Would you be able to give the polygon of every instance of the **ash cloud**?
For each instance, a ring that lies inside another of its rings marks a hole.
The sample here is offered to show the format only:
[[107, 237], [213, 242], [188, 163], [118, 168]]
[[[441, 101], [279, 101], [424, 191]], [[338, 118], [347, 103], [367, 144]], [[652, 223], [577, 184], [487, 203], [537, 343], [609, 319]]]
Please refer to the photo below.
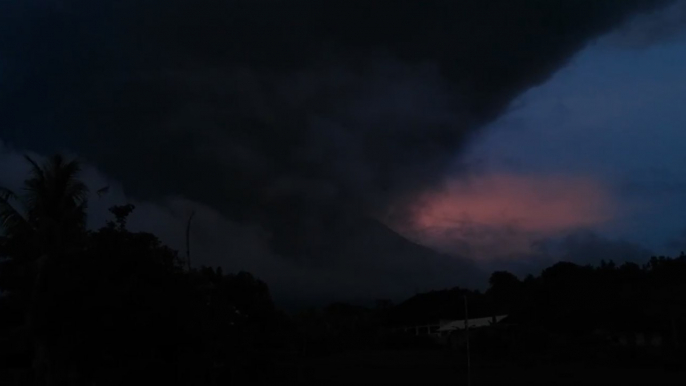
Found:
[[[487, 275], [469, 262], [440, 254], [406, 240], [378, 222], [369, 220], [357, 223], [357, 231], [346, 235], [345, 243], [330, 252], [329, 261], [321, 260], [304, 264], [278, 256], [269, 246], [269, 233], [258, 223], [237, 222], [224, 216], [212, 207], [177, 196], [160, 197], [154, 201], [148, 201], [129, 196], [126, 189], [117, 181], [104, 174], [92, 164], [83, 163], [80, 177], [90, 189], [88, 224], [91, 229], [98, 229], [113, 217], [108, 210], [111, 206], [131, 203], [136, 206], [126, 225], [132, 231], [153, 232], [165, 244], [178, 251], [181, 258], [185, 259], [187, 246], [185, 236], [187, 221], [191, 212], [195, 212], [190, 233], [190, 251], [192, 267], [220, 266], [228, 272], [249, 271], [268, 283], [274, 298], [280, 306], [293, 310], [315, 305], [324, 305], [334, 301], [350, 301], [370, 304], [376, 297], [401, 301], [417, 292], [452, 286], [458, 283], [472, 287], [481, 287], [487, 283]], [[24, 181], [30, 168], [23, 156], [24, 150], [11, 147], [0, 142], [0, 185], [21, 193]], [[30, 151], [30, 156], [40, 163], [46, 159], [44, 155]], [[103, 195], [96, 193], [98, 189], [108, 185], [108, 192]]]
[[621, 27], [604, 38], [605, 44], [627, 49], [642, 49], [659, 44], [671, 42], [686, 32], [686, 2], [680, 1], [675, 1], [666, 7], [653, 10], [644, 14], [640, 14], [632, 18]]
[[333, 3], [324, 1], [88, 1], [67, 0], [47, 4], [39, 1], [3, 2], [0, 6], [0, 55], [4, 62], [0, 93], [0, 135], [6, 141], [47, 153], [67, 148], [87, 158], [141, 199], [153, 200], [173, 194], [208, 205], [236, 222], [255, 221], [268, 231], [277, 254], [292, 256], [331, 257], [351, 232], [359, 232], [361, 217], [383, 212], [390, 201], [438, 182], [446, 168], [478, 128], [495, 118], [519, 92], [544, 81], [592, 38], [616, 26], [629, 15], [663, 6], [664, 2], [631, 0], [555, 2], [545, 1], [349, 1]]

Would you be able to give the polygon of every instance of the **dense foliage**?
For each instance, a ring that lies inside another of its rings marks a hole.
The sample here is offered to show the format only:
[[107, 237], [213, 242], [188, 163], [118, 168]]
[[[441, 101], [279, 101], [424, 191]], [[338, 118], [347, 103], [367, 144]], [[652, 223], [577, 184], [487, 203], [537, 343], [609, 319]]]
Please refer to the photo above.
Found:
[[2, 362], [7, 367], [31, 367], [32, 384], [128, 384], [144, 381], [180, 384], [202, 384], [229, 372], [236, 380], [254, 350], [288, 345], [281, 330], [288, 327], [284, 316], [276, 311], [266, 285], [248, 273], [224, 274], [221, 270], [204, 267], [196, 270], [185, 269], [176, 252], [163, 245], [154, 234], [126, 230], [126, 220], [135, 208], [131, 204], [112, 207], [113, 220], [94, 232], [85, 228], [87, 189], [77, 178], [78, 163], [55, 156], [42, 166], [28, 158], [34, 170], [25, 184], [25, 193], [22, 197], [4, 188], [0, 201], [2, 228], [0, 243], [0, 270], [2, 346]]

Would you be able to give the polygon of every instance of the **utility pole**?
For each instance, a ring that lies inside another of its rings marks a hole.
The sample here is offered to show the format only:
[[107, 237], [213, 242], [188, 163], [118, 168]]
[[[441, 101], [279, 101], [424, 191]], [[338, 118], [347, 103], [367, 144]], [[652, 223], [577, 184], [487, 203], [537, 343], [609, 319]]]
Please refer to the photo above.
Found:
[[189, 272], [191, 269], [190, 248], [190, 230], [191, 222], [195, 214], [195, 210], [194, 212], [193, 210], [188, 220], [186, 230], [186, 245], [187, 265]]
[[464, 295], [465, 319], [466, 342], [467, 356], [467, 386], [471, 386], [471, 364], [470, 352], [469, 329], [469, 323], [468, 310], [467, 297], [468, 296]]

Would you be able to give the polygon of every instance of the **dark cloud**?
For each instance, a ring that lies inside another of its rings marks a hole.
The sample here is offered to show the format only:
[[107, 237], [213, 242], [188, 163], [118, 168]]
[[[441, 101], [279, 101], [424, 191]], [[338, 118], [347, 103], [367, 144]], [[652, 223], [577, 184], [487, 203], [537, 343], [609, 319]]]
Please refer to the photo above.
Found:
[[496, 117], [516, 94], [544, 80], [592, 37], [609, 30], [631, 13], [660, 6], [662, 2], [637, 0], [552, 2], [548, 1], [365, 1], [199, 1], [65, 1], [48, 3], [35, 0], [0, 4], [0, 56], [4, 62], [0, 91], [2, 139], [43, 152], [70, 149], [89, 159], [143, 200], [175, 195], [206, 204], [235, 221], [257, 221], [266, 229], [280, 254], [332, 256], [348, 233], [360, 228], [360, 215], [384, 210], [390, 199], [435, 182], [477, 128]]
[[654, 11], [638, 15], [634, 17], [628, 22], [611, 34], [605, 38], [607, 43], [623, 48], [638, 49], [646, 48], [657, 44], [669, 42], [686, 32], [686, 2], [682, 1], [674, 1], [670, 6], [653, 10]]
[[[126, 224], [130, 230], [152, 232], [166, 244], [179, 251], [182, 258], [186, 258], [186, 225], [191, 212], [195, 212], [190, 235], [191, 259], [193, 266], [221, 266], [228, 272], [249, 271], [268, 283], [276, 301], [283, 307], [298, 308], [313, 305], [322, 305], [335, 300], [369, 303], [380, 297], [400, 301], [419, 291], [453, 286], [457, 283], [472, 287], [484, 287], [488, 276], [468, 261], [440, 254], [405, 239], [380, 223], [369, 220], [359, 223], [345, 235], [346, 243], [328, 251], [330, 261], [320, 260], [307, 265], [281, 258], [269, 248], [269, 233], [259, 224], [233, 221], [207, 205], [176, 196], [159, 198], [153, 202], [131, 198], [118, 182], [104, 175], [99, 169], [87, 163], [82, 166], [81, 178], [91, 190], [88, 225], [95, 230], [113, 218], [107, 208], [131, 202], [136, 207]], [[21, 193], [22, 183], [30, 169], [23, 156], [23, 151], [0, 144], [0, 185]], [[40, 162], [47, 158], [40, 154], [30, 153], [31, 157]], [[108, 192], [103, 195], [95, 194], [98, 188], [109, 186]]]
[[268, 283], [276, 299], [280, 304], [301, 306], [311, 304], [322, 304], [335, 300], [369, 302], [378, 298], [402, 300], [415, 292], [453, 286], [457, 283], [473, 287], [483, 287], [487, 282], [487, 274], [467, 260], [439, 254], [425, 247], [412, 243], [376, 221], [369, 220], [359, 223], [345, 235], [346, 242], [325, 250], [327, 258], [303, 264], [280, 257], [269, 248], [269, 234], [257, 224], [241, 223], [233, 221], [210, 207], [178, 197], [171, 197], [157, 203], [134, 201], [137, 207], [128, 225], [134, 229], [153, 231], [160, 236], [165, 243], [183, 252], [186, 246], [183, 236], [186, 223], [191, 210], [196, 212], [191, 230], [191, 256], [194, 265], [218, 265], [231, 272], [246, 270], [255, 274]]
[[31, 171], [29, 165], [22, 156], [16, 152], [13, 148], [0, 141], [0, 168], [0, 180], [2, 186], [17, 192], [26, 178], [26, 175]]

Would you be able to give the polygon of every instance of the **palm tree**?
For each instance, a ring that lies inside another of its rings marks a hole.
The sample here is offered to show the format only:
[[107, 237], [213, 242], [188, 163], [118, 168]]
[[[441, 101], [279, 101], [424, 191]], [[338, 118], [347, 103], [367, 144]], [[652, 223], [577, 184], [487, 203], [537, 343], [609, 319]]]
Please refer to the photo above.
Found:
[[[86, 223], [86, 214], [88, 187], [77, 178], [81, 169], [78, 160], [66, 161], [62, 155], [51, 156], [42, 166], [27, 155], [26, 159], [31, 165], [30, 177], [24, 183], [24, 193], [21, 197], [7, 188], [0, 188], [0, 223], [4, 234], [3, 243], [10, 257], [26, 259], [36, 263], [38, 283], [44, 274], [44, 268], [55, 259], [66, 254], [77, 245], [76, 240], [84, 234]], [[19, 207], [14, 206], [13, 202], [20, 203]]]
[[[42, 254], [52, 255], [63, 252], [68, 243], [85, 229], [88, 188], [77, 177], [81, 169], [78, 161], [74, 160], [67, 162], [62, 155], [53, 155], [41, 166], [29, 156], [24, 156], [31, 165], [31, 177], [24, 182], [24, 193], [21, 197], [10, 190], [5, 188], [0, 188], [0, 221], [6, 238], [19, 237], [24, 238], [29, 237], [37, 242]], [[12, 205], [12, 201], [17, 201], [20, 205], [19, 209]]]
[[[77, 178], [81, 169], [78, 160], [67, 161], [62, 155], [53, 155], [41, 166], [29, 156], [24, 156], [31, 166], [30, 176], [24, 183], [24, 195], [19, 195], [6, 188], [0, 188], [0, 224], [2, 232], [2, 253], [13, 260], [16, 265], [31, 273], [30, 294], [24, 294], [28, 299], [27, 317], [26, 321], [30, 330], [35, 333], [46, 291], [46, 279], [55, 263], [66, 257], [81, 245], [79, 239], [85, 235], [88, 187]], [[43, 368], [46, 360], [44, 343], [34, 335], [34, 346], [36, 350], [34, 366]]]

